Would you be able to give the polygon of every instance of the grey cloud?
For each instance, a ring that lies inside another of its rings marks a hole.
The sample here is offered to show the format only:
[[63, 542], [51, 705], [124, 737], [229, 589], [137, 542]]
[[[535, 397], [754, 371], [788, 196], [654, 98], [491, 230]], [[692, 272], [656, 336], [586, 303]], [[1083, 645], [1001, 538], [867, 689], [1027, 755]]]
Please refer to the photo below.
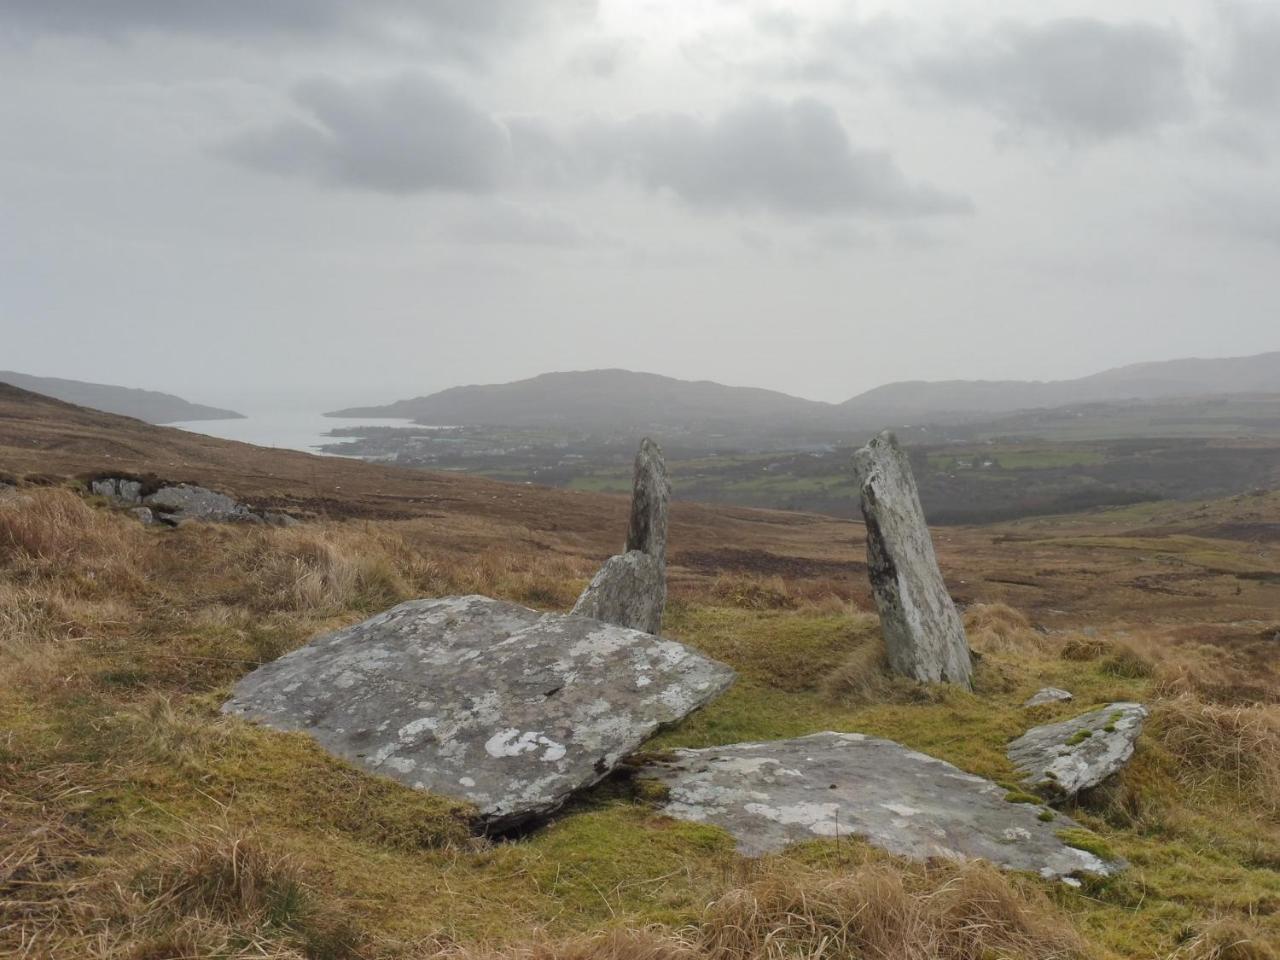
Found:
[[434, 78], [415, 76], [377, 84], [352, 86], [317, 80], [296, 90], [295, 101], [309, 116], [245, 135], [224, 149], [231, 157], [257, 168], [334, 184], [395, 194], [435, 191], [487, 193], [520, 186], [571, 188], [613, 177], [672, 194], [692, 207], [710, 211], [761, 210], [802, 215], [851, 212], [885, 216], [923, 216], [967, 211], [967, 201], [909, 181], [886, 152], [855, 149], [833, 108], [812, 98], [786, 103], [762, 99], [748, 100], [711, 118], [678, 113], [643, 115], [624, 120], [599, 120], [560, 130], [536, 116], [497, 120]]
[[477, 40], [521, 35], [555, 18], [594, 16], [596, 0], [559, 0], [555, 3], [533, 3], [526, 0], [279, 0], [0, 0], [0, 21], [9, 32], [58, 33], [115, 38], [149, 32], [244, 39], [289, 37], [298, 39], [378, 37], [425, 41], [454, 53], [467, 54]]
[[510, 143], [505, 127], [438, 80], [420, 75], [372, 85], [345, 85], [321, 79], [301, 85], [295, 92], [296, 103], [309, 114], [308, 121], [289, 120], [262, 131], [248, 133], [224, 148], [229, 155], [251, 166], [281, 174], [307, 176], [325, 182], [393, 194], [439, 191], [479, 193], [494, 191], [505, 176], [510, 158]]
[[832, 107], [807, 97], [786, 103], [763, 99], [748, 100], [709, 120], [678, 113], [640, 116], [626, 121], [589, 124], [578, 133], [584, 151], [601, 169], [658, 190], [668, 190], [692, 206], [707, 209], [763, 209], [792, 214], [817, 214], [854, 211], [892, 217], [964, 212], [968, 201], [909, 182], [886, 152], [855, 149]]
[[1251, 2], [1246, 0], [1219, 3], [1217, 7], [1227, 30], [1229, 45], [1229, 60], [1220, 78], [1222, 89], [1238, 105], [1262, 110], [1280, 108], [1280, 8], [1273, 3]]
[[581, 44], [570, 57], [568, 65], [574, 72], [597, 78], [609, 78], [614, 76], [632, 53], [632, 46], [628, 41], [618, 38], [600, 38]]
[[1050, 133], [1071, 142], [1096, 142], [1146, 132], [1186, 117], [1190, 108], [1185, 44], [1177, 32], [1145, 23], [1113, 23], [1087, 18], [1067, 18], [1034, 25], [1009, 22], [960, 52], [919, 60], [910, 71], [945, 99], [989, 110], [1011, 127]]
[[575, 222], [545, 210], [533, 210], [512, 204], [504, 203], [473, 211], [449, 224], [443, 232], [448, 239], [463, 243], [481, 245], [505, 244], [563, 248], [582, 246], [594, 239]]

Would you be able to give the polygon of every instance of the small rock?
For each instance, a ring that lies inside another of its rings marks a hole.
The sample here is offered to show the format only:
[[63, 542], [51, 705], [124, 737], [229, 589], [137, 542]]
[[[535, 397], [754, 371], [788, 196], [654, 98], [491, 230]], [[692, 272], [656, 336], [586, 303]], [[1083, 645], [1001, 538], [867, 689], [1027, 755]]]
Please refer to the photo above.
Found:
[[893, 434], [886, 430], [854, 454], [854, 467], [859, 480], [867, 540], [868, 569], [891, 667], [896, 672], [922, 682], [944, 681], [971, 687], [972, 659], [961, 619], [943, 581], [908, 460]]
[[154, 513], [150, 508], [144, 507], [135, 507], [128, 512], [145, 525], [151, 525], [156, 522]]
[[1058, 702], [1068, 702], [1074, 699], [1070, 692], [1059, 688], [1047, 687], [1039, 690], [1024, 703], [1024, 707], [1031, 707]]
[[649, 554], [634, 550], [609, 558], [570, 611], [574, 615], [583, 616], [652, 634], [660, 632], [666, 596], [666, 579], [663, 564]]
[[655, 634], [659, 633], [666, 600], [666, 574], [665, 561], [670, 488], [661, 449], [648, 437], [642, 440], [635, 462], [632, 503], [624, 554], [609, 558], [574, 605], [572, 613]]
[[91, 494], [106, 497], [121, 503], [140, 503], [142, 486], [141, 482], [124, 478], [104, 478], [92, 482], [90, 486]]
[[922, 861], [935, 857], [957, 860], [981, 857], [1005, 869], [1035, 872], [1046, 879], [1084, 873], [1109, 875], [1123, 866], [1065, 844], [1057, 834], [1078, 825], [1060, 813], [1043, 820], [1044, 809], [1034, 804], [1008, 802], [1006, 790], [992, 782], [890, 741], [853, 733], [826, 732], [788, 740], [671, 751], [671, 756], [642, 767], [636, 776], [657, 779], [669, 789], [663, 812], [680, 819], [720, 826], [733, 835], [742, 854], [754, 856], [777, 851], [795, 842], [854, 835], [894, 854]]
[[573, 792], [597, 782], [662, 726], [678, 720], [720, 694], [734, 681], [733, 670], [676, 642], [586, 618], [540, 613], [517, 605], [478, 596], [409, 601], [350, 628], [326, 635], [242, 678], [222, 709], [280, 730], [305, 732], [332, 754], [410, 786], [473, 802], [487, 831], [500, 832], [557, 809]]
[[1007, 755], [1018, 770], [1022, 782], [1053, 801], [1062, 801], [1099, 784], [1120, 770], [1131, 758], [1148, 712], [1143, 705], [1131, 702], [1117, 702], [1078, 717], [1056, 723], [1034, 727], [1008, 745]]
[[261, 514], [262, 519], [267, 525], [275, 527], [286, 528], [294, 527], [300, 524], [299, 520], [287, 514], [273, 511], [268, 511]]

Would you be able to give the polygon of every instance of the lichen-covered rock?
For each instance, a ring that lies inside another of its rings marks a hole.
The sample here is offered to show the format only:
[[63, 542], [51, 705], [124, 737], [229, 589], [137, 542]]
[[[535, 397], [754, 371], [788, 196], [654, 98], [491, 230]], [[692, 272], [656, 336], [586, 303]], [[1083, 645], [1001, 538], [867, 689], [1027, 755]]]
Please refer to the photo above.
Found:
[[1072, 719], [1035, 727], [1008, 745], [1007, 755], [1017, 769], [1023, 782], [1053, 801], [1067, 800], [1083, 790], [1096, 786], [1120, 770], [1131, 758], [1148, 712], [1145, 707], [1134, 702], [1118, 702]]
[[141, 502], [142, 484], [138, 481], [125, 478], [104, 478], [90, 482], [90, 489], [92, 494], [109, 498], [123, 503], [136, 504]]
[[733, 670], [676, 642], [582, 617], [543, 614], [514, 604], [477, 596], [410, 601], [351, 627], [320, 638], [244, 677], [222, 711], [262, 722], [278, 730], [305, 732], [330, 752], [366, 769], [416, 787], [472, 802], [487, 830], [500, 831], [557, 809], [574, 791], [598, 781], [663, 725], [673, 723], [718, 695], [734, 681]]
[[1068, 702], [1073, 700], [1073, 695], [1068, 691], [1059, 688], [1047, 687], [1039, 690], [1024, 702], [1024, 706], [1028, 708], [1058, 702]]
[[223, 521], [261, 521], [247, 507], [228, 496], [199, 486], [187, 484], [179, 484], [164, 487], [143, 498], [143, 502], [166, 521], [174, 524], [188, 520]]
[[885, 431], [855, 453], [854, 466], [859, 482], [867, 539], [868, 569], [891, 667], [896, 672], [923, 682], [949, 682], [971, 687], [972, 661], [962, 622], [943, 581], [908, 460], [892, 433]]
[[630, 516], [625, 547], [625, 552], [638, 551], [649, 554], [665, 566], [669, 504], [671, 489], [661, 448], [652, 439], [645, 437], [641, 443], [634, 463], [633, 491]]
[[666, 596], [666, 580], [664, 565], [651, 555], [634, 550], [611, 558], [605, 563], [575, 604], [571, 614], [583, 616], [652, 634], [660, 631]]
[[739, 852], [754, 856], [779, 850], [794, 842], [854, 835], [894, 854], [920, 860], [936, 857], [959, 859], [981, 858], [1007, 869], [1034, 872], [1049, 879], [1084, 873], [1109, 875], [1123, 866], [1066, 844], [1057, 833], [1078, 826], [1068, 818], [1032, 804], [1007, 801], [1007, 792], [996, 784], [893, 742], [853, 733], [826, 732], [788, 740], [676, 751], [639, 769], [637, 776], [659, 779], [669, 790], [663, 812], [678, 818], [723, 827], [736, 839]]
[[661, 450], [651, 439], [645, 437], [636, 456], [630, 517], [624, 554], [609, 558], [579, 598], [572, 612], [622, 626], [655, 634], [659, 633], [666, 599], [666, 570], [665, 563], [670, 487]]

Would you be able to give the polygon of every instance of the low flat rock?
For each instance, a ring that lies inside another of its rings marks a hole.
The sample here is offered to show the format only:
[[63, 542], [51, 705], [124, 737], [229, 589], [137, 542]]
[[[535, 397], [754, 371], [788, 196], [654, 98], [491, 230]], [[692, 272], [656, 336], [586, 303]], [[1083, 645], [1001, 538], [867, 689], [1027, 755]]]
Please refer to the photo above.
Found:
[[677, 721], [730, 687], [733, 670], [675, 642], [587, 618], [540, 613], [518, 605], [477, 596], [409, 601], [356, 625], [322, 637], [244, 677], [222, 711], [259, 721], [278, 730], [305, 732], [332, 753], [366, 769], [412, 786], [469, 801], [477, 807], [483, 827], [496, 833], [557, 809], [573, 792], [598, 781], [663, 725]]
[[677, 818], [721, 826], [735, 837], [740, 853], [753, 856], [776, 851], [798, 841], [856, 835], [891, 853], [918, 860], [982, 858], [1006, 869], [1033, 872], [1050, 879], [1084, 873], [1108, 875], [1122, 866], [1065, 844], [1056, 833], [1079, 825], [1057, 813], [1049, 823], [1040, 819], [1043, 809], [1033, 804], [1007, 802], [1005, 790], [996, 784], [893, 742], [854, 733], [825, 732], [795, 739], [673, 751], [673, 756], [644, 766], [636, 775], [660, 780], [670, 789], [664, 811]]
[[1073, 700], [1073, 695], [1068, 691], [1059, 688], [1047, 687], [1039, 690], [1024, 702], [1024, 707], [1032, 707], [1060, 702], [1069, 702]]
[[170, 522], [179, 522], [187, 520], [224, 521], [237, 520], [260, 520], [246, 506], [225, 495], [195, 485], [179, 484], [164, 487], [143, 498], [143, 503], [157, 512]]
[[1120, 770], [1131, 759], [1147, 713], [1146, 707], [1134, 702], [1118, 702], [1065, 721], [1034, 727], [1008, 745], [1007, 755], [1018, 770], [1022, 782], [1053, 801], [1067, 800], [1083, 790], [1096, 786]]
[[635, 549], [624, 554], [612, 557], [605, 563], [575, 604], [572, 613], [652, 634], [660, 632], [666, 597], [666, 579], [663, 562], [648, 554]]

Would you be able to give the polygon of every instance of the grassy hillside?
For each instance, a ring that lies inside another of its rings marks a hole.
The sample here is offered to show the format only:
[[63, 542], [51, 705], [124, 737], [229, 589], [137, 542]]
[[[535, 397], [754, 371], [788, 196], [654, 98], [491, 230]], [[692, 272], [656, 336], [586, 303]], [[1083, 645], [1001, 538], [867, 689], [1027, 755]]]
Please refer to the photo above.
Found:
[[51, 377], [41, 377], [8, 371], [0, 371], [0, 383], [109, 413], [136, 418], [152, 423], [168, 423], [184, 421], [220, 419], [241, 419], [243, 415], [233, 411], [190, 402], [180, 397], [161, 392]]
[[[1011, 779], [1003, 745], [1030, 724], [1121, 697], [1145, 700], [1154, 712], [1135, 759], [1118, 782], [1067, 811], [1091, 830], [1072, 842], [1106, 846], [1132, 863], [1123, 877], [1077, 890], [971, 865], [905, 863], [844, 837], [747, 862], [719, 830], [663, 818], [648, 785], [619, 773], [527, 836], [496, 842], [470, 836], [466, 807], [368, 775], [327, 756], [302, 736], [273, 733], [217, 713], [233, 682], [258, 664], [408, 597], [477, 591], [546, 609], [565, 610], [624, 529], [625, 500], [593, 494], [530, 490], [462, 477], [446, 478], [158, 434], [149, 443], [75, 410], [43, 407], [43, 431], [27, 425], [27, 447], [46, 446], [41, 472], [0, 419], [0, 468], [23, 482], [0, 497], [0, 954], [23, 957], [564, 958], [761, 960], [780, 957], [1275, 959], [1280, 901], [1280, 493], [1193, 504], [1161, 504], [936, 532], [940, 559], [981, 657], [974, 694], [907, 684], [888, 677], [866, 589], [861, 525], [797, 515], [684, 506], [673, 535], [669, 634], [735, 666], [742, 678], [730, 693], [659, 737], [653, 749], [843, 730], [882, 734], [1002, 782]], [[104, 446], [157, 468], [174, 455], [193, 480], [207, 467], [232, 494], [284, 498], [314, 517], [295, 529], [194, 525], [157, 531], [86, 495], [75, 478], [100, 463]], [[1018, 705], [1047, 683], [1073, 689], [1077, 703], [1028, 713]]]

